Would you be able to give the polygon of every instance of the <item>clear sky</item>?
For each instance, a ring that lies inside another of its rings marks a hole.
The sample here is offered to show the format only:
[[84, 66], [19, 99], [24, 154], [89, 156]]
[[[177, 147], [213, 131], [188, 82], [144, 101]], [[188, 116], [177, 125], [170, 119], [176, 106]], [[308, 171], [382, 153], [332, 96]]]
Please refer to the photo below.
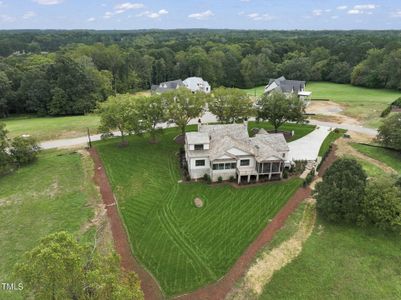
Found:
[[164, 29], [179, 28], [219, 28], [242, 29], [310, 29], [314, 30], [325, 29], [401, 29], [401, 0], [356, 1], [352, 0], [240, 0], [186, 0], [182, 1], [164, 0], [140, 0], [136, 1], [116, 0], [0, 0], [0, 29], [137, 29], [160, 28]]

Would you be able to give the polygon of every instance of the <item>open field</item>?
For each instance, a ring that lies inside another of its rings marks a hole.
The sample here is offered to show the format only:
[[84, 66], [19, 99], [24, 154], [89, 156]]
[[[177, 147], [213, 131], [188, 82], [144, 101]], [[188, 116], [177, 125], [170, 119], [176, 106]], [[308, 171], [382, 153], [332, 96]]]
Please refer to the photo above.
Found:
[[[371, 127], [377, 127], [381, 124], [380, 114], [391, 102], [401, 96], [401, 92], [392, 90], [382, 89], [371, 89], [353, 86], [348, 84], [340, 84], [325, 82], [308, 82], [306, 89], [313, 92], [312, 97], [314, 99], [327, 99], [338, 103], [344, 106], [344, 114], [359, 120], [364, 124]], [[264, 86], [260, 86], [252, 89], [244, 89], [250, 96], [259, 96], [263, 94], [264, 90]]]
[[88, 115], [84, 116], [54, 117], [35, 118], [37, 117], [24, 117], [5, 119], [0, 119], [0, 122], [4, 122], [9, 133], [9, 137], [19, 136], [23, 134], [28, 134], [36, 138], [41, 141], [56, 139], [70, 138], [83, 136], [87, 134], [87, 128], [89, 128], [92, 134], [97, 133], [97, 128], [99, 125], [99, 117], [95, 115]]
[[372, 158], [382, 162], [393, 168], [393, 169], [397, 171], [401, 174], [401, 154], [397, 152], [392, 150], [379, 147], [371, 146], [362, 144], [352, 143], [351, 145], [357, 150], [362, 153]]
[[[117, 148], [118, 140], [111, 140], [95, 143], [103, 161], [114, 192], [118, 200], [120, 211], [125, 222], [135, 255], [151, 272], [159, 282], [165, 293], [169, 296], [191, 291], [206, 284], [217, 280], [225, 274], [250, 243], [297, 189], [302, 182], [297, 179], [238, 189], [225, 184], [209, 186], [203, 183], [179, 183], [180, 178], [177, 155], [179, 147], [172, 139], [179, 133], [177, 129], [168, 129], [163, 136], [159, 144], [150, 144], [147, 137], [143, 138], [134, 136], [129, 138], [129, 146], [125, 148]], [[204, 207], [197, 209], [192, 201], [199, 196], [204, 202]]]
[[307, 240], [299, 257], [274, 275], [271, 282], [267, 285], [260, 299], [293, 299], [295, 294], [297, 299], [399, 299], [401, 295], [401, 287], [399, 274], [399, 266], [401, 262], [401, 241], [397, 235], [390, 234], [373, 228], [364, 229], [352, 226], [343, 226], [326, 223], [322, 220], [318, 220], [311, 237]]
[[0, 278], [5, 282], [12, 282], [10, 276], [14, 265], [25, 251], [30, 250], [35, 246], [41, 238], [51, 233], [64, 230], [75, 233], [84, 240], [92, 243], [93, 232], [89, 226], [84, 226], [94, 216], [94, 208], [99, 202], [97, 189], [92, 182], [93, 166], [91, 159], [76, 152], [58, 151], [47, 151], [40, 154], [37, 161], [31, 165], [22, 168], [10, 175], [0, 178], [0, 251], [1, 255], [0, 264]]
[[360, 121], [364, 124], [371, 127], [378, 127], [381, 122], [380, 114], [388, 105], [396, 99], [401, 96], [401, 92], [392, 90], [382, 89], [371, 89], [353, 86], [348, 84], [339, 84], [323, 82], [311, 82], [307, 84], [307, 89], [313, 92], [312, 97], [314, 99], [328, 99], [343, 105], [345, 106], [344, 114]]

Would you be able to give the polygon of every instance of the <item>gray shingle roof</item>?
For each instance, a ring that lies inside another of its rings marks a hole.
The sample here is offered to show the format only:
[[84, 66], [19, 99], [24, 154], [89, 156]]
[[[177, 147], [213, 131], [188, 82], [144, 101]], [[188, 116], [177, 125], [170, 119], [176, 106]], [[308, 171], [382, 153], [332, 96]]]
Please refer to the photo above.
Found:
[[247, 126], [243, 124], [228, 124], [226, 125], [200, 125], [198, 134], [189, 132], [187, 135], [187, 141], [193, 139], [196, 141], [202, 139], [210, 138], [210, 150], [206, 151], [189, 151], [189, 157], [197, 157], [200, 155], [207, 155], [211, 161], [213, 161], [221, 157], [226, 156], [235, 158], [234, 154], [227, 152], [234, 148], [254, 156], [258, 162], [265, 161], [271, 158], [282, 160], [282, 156], [281, 153], [289, 151], [289, 148], [284, 138], [283, 134], [270, 134], [261, 129], [257, 135], [251, 139], [248, 134]]
[[276, 83], [278, 87], [275, 89], [284, 93], [289, 93], [294, 92], [295, 94], [299, 94], [297, 93], [305, 89], [306, 81], [288, 80], [283, 76], [282, 77], [275, 79], [270, 79], [268, 86], [269, 86], [273, 83]]
[[180, 87], [184, 87], [185, 86], [182, 80], [180, 79], [178, 80], [171, 81], [165, 82], [163, 82], [158, 85], [152, 85], [151, 90], [154, 92], [161, 93], [176, 89]]

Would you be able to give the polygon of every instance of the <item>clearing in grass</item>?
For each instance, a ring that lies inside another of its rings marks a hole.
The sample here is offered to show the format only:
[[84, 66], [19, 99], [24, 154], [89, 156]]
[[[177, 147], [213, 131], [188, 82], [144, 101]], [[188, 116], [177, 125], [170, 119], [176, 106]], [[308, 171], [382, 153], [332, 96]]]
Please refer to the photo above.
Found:
[[378, 127], [381, 123], [380, 114], [388, 105], [401, 96], [401, 92], [399, 91], [384, 89], [371, 89], [353, 86], [348, 84], [340, 84], [324, 82], [311, 82], [306, 85], [308, 90], [312, 91], [312, 99], [326, 99], [336, 102], [345, 106], [344, 114], [350, 117], [352, 117], [362, 122], [364, 125], [372, 127]]
[[[204, 285], [217, 280], [225, 274], [247, 247], [299, 187], [301, 183], [300, 179], [295, 179], [258, 186], [236, 189], [228, 185], [208, 185], [204, 183], [179, 183], [180, 178], [177, 153], [180, 147], [172, 141], [179, 133], [179, 129], [166, 130], [159, 144], [150, 144], [147, 139], [134, 136], [129, 138], [128, 147], [121, 149], [117, 148], [118, 141], [113, 140], [98, 142], [96, 146], [105, 166], [132, 244], [134, 254], [157, 279], [165, 293], [170, 296], [192, 291]], [[203, 208], [197, 208], [193, 202], [198, 196], [203, 202]]]

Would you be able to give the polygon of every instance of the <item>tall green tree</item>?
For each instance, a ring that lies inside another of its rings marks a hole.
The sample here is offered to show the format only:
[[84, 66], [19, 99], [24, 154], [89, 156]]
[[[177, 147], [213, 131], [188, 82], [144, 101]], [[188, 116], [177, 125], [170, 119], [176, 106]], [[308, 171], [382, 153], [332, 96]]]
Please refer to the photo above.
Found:
[[366, 189], [365, 196], [362, 202], [362, 211], [363, 215], [361, 218], [366, 222], [384, 230], [389, 230], [401, 233], [401, 187], [397, 186], [395, 179], [387, 176], [382, 176], [377, 178], [374, 178], [368, 182]]
[[206, 95], [203, 93], [193, 93], [186, 88], [179, 88], [179, 89], [162, 94], [162, 99], [167, 105], [167, 110], [166, 110], [168, 118], [174, 122], [180, 129], [182, 134], [184, 135], [186, 131], [186, 127], [191, 120], [200, 117], [203, 113], [206, 101]]
[[11, 83], [6, 73], [2, 71], [0, 71], [0, 116], [3, 117], [7, 116], [8, 112], [8, 101], [7, 99], [11, 90]]
[[128, 94], [118, 94], [118, 95], [109, 97], [107, 101], [99, 104], [97, 112], [100, 116], [100, 131], [104, 133], [109, 133], [114, 130], [118, 130], [121, 137], [121, 142], [122, 146], [126, 142], [125, 137], [128, 133], [140, 134], [144, 131], [144, 126], [141, 117], [138, 103], [138, 99]]
[[137, 276], [131, 273], [123, 274], [119, 268], [119, 261], [117, 256], [110, 256], [102, 257], [95, 252], [89, 251], [89, 248], [79, 244], [72, 235], [66, 232], [60, 232], [50, 235], [42, 239], [38, 246], [24, 254], [24, 260], [16, 265], [15, 270], [15, 277], [24, 283], [24, 288], [25, 296], [40, 299], [116, 299], [120, 300], [127, 299], [142, 300], [143, 296]]
[[8, 151], [7, 150], [9, 146], [9, 141], [7, 137], [8, 130], [7, 132], [5, 123], [0, 123], [0, 175], [2, 175], [8, 173], [11, 169], [11, 158]]
[[249, 117], [254, 114], [253, 107], [253, 103], [249, 96], [244, 92], [238, 89], [230, 88], [223, 88], [218, 88], [213, 91], [212, 96], [208, 100], [208, 107], [211, 113], [217, 116], [219, 121], [225, 123], [234, 123], [241, 120]]
[[356, 223], [362, 212], [362, 204], [364, 197], [367, 178], [366, 174], [359, 163], [353, 159], [343, 158], [334, 162], [332, 166], [327, 170], [323, 177], [323, 181], [316, 184], [315, 194], [317, 202], [317, 208], [319, 213], [328, 220], [334, 222]]
[[157, 142], [157, 135], [161, 133], [163, 129], [156, 127], [161, 123], [167, 122], [166, 108], [166, 104], [162, 96], [158, 95], [153, 95], [150, 97], [142, 97], [138, 99], [140, 119], [143, 121], [143, 125], [146, 131], [150, 133], [151, 139], [153, 143]]
[[264, 95], [258, 100], [257, 105], [258, 105], [257, 116], [258, 119], [267, 120], [274, 126], [276, 132], [278, 132], [278, 129], [284, 124], [289, 121], [296, 122], [303, 122], [305, 118], [304, 114], [306, 105], [304, 101], [300, 99], [295, 95], [291, 95], [287, 96], [285, 94], [278, 92], [274, 92], [268, 95]]
[[396, 150], [401, 151], [401, 113], [395, 113], [384, 120], [382, 125], [379, 127], [378, 131], [377, 140], [384, 146], [392, 148]]

